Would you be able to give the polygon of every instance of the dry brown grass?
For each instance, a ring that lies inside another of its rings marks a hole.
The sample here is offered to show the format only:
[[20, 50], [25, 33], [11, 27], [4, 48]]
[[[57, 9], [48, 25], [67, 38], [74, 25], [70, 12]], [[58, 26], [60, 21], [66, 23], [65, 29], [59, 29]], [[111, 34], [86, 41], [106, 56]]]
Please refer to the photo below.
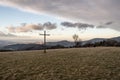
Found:
[[120, 48], [80, 48], [76, 49], [66, 49], [52, 50], [48, 50], [48, 53], [44, 54], [43, 51], [29, 51], [11, 52], [5, 52], [0, 53], [0, 80], [120, 80]]

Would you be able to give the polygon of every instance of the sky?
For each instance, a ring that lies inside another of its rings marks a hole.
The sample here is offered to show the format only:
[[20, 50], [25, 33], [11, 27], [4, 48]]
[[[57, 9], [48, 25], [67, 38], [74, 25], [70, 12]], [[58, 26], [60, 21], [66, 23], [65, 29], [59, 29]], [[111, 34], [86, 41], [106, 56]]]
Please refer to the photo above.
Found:
[[45, 29], [49, 35], [50, 34], [51, 35], [47, 37], [47, 41], [59, 41], [64, 40], [73, 41], [72, 36], [75, 34], [79, 35], [80, 39], [82, 40], [86, 40], [94, 38], [107, 38], [116, 37], [120, 35], [120, 4], [120, 0], [0, 0], [0, 40], [7, 40], [17, 42], [41, 42], [43, 41], [43, 37], [38, 34], [42, 34]]

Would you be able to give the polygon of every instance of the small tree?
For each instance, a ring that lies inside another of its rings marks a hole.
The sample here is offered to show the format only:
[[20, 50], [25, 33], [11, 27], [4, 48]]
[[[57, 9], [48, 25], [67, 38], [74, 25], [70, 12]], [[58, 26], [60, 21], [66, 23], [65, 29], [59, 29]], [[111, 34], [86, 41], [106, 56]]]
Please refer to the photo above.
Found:
[[78, 38], [80, 37], [76, 34], [74, 34], [73, 37], [75, 45], [75, 47], [80, 47], [81, 45], [81, 39]]

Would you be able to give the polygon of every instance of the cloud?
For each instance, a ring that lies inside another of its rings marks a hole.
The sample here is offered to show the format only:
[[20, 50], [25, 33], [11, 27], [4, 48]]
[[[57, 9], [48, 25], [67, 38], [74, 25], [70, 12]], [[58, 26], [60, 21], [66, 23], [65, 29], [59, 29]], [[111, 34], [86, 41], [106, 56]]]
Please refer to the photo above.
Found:
[[104, 24], [106, 25], [110, 25], [114, 23], [111, 21], [106, 23]]
[[76, 26], [80, 29], [93, 28], [94, 28], [94, 25], [85, 23], [75, 23]]
[[110, 28], [108, 27], [114, 23], [115, 22], [110, 21], [108, 22], [107, 22], [103, 24], [98, 25], [96, 28]]
[[67, 27], [76, 27], [76, 25], [74, 23], [70, 22], [62, 22], [61, 25]]
[[1, 31], [0, 32], [0, 37], [14, 37], [16, 36], [10, 33], [8, 33], [6, 34]]
[[101, 29], [103, 28], [107, 28], [107, 27], [103, 25], [100, 25], [95, 28]]
[[24, 11], [34, 12], [42, 14], [50, 14], [55, 15], [59, 17], [70, 18], [68, 19], [77, 20], [81, 20], [86, 22], [90, 22], [96, 25], [100, 24], [102, 22], [113, 21], [117, 23], [115, 24], [113, 24], [108, 27], [109, 28], [115, 29], [116, 30], [120, 30], [120, 25], [119, 27], [120, 19], [120, 0], [0, 0], [0, 5], [13, 7], [16, 8], [17, 8]]
[[40, 24], [21, 24], [21, 26], [14, 27], [14, 26], [7, 27], [7, 29], [11, 32], [29, 32], [35, 30], [41, 30], [45, 29], [48, 30], [52, 30], [57, 28], [56, 24], [49, 22], [44, 23], [43, 25], [39, 23]]
[[29, 25], [21, 26], [23, 25], [15, 27], [13, 26], [7, 27], [7, 29], [11, 32], [29, 32], [33, 30], [43, 30], [43, 29], [40, 25], [32, 24], [27, 24]]
[[51, 22], [47, 22], [43, 24], [43, 27], [48, 30], [56, 29], [57, 27], [55, 23], [52, 24]]
[[94, 25], [85, 23], [78, 23], [66, 22], [62, 22], [61, 25], [67, 27], [75, 28], [82, 29], [90, 28], [94, 28]]
[[16, 28], [12, 26], [6, 28], [11, 32], [15, 32], [15, 30]]

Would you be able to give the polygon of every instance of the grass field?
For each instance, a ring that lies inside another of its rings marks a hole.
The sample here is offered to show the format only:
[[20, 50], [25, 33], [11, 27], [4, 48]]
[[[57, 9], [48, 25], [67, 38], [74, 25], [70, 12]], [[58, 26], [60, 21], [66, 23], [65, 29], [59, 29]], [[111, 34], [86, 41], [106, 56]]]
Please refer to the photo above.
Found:
[[1, 52], [0, 55], [0, 80], [120, 80], [120, 48], [105, 48], [99, 47], [101, 48], [87, 48], [69, 49], [64, 49], [52, 50], [48, 50], [48, 53], [44, 54], [43, 51], [29, 51], [11, 52]]

